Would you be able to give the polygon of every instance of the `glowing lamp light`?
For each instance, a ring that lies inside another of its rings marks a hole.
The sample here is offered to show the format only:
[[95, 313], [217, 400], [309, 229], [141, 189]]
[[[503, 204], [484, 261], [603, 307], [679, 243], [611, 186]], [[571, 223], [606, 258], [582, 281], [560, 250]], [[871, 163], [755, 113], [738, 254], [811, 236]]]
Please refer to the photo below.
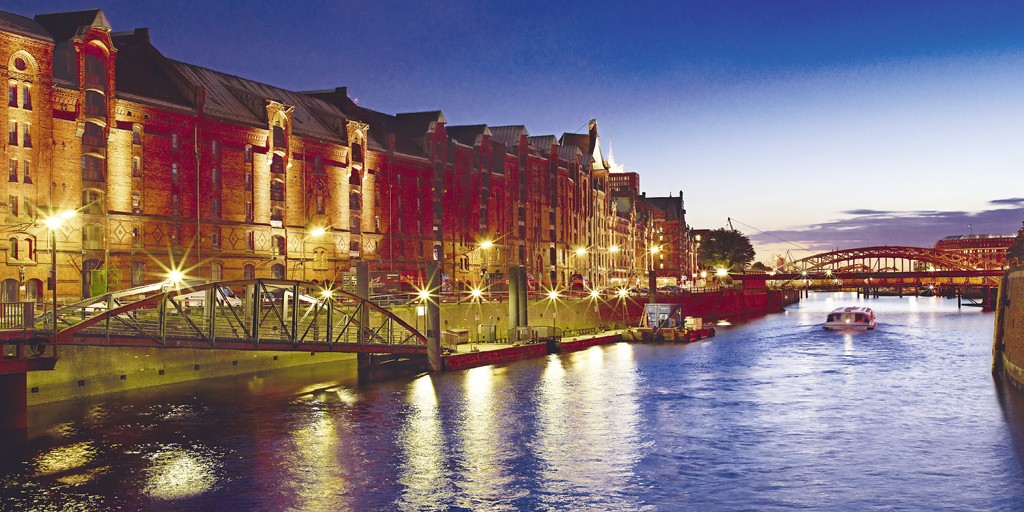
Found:
[[707, 272], [703, 270], [700, 273], [700, 275], [702, 279], [707, 277]]
[[325, 289], [321, 291], [321, 296], [325, 299], [330, 299], [333, 295], [333, 290], [329, 289]]
[[471, 289], [470, 294], [473, 299], [479, 299], [482, 295], [482, 290], [478, 288], [475, 288]]
[[724, 268], [720, 268], [716, 269], [716, 275], [719, 277], [724, 277], [728, 275], [728, 270]]
[[609, 247], [609, 252], [614, 253], [620, 252], [619, 251], [619, 246], [615, 245], [613, 245]]
[[660, 252], [661, 248], [660, 246], [654, 246], [650, 248], [651, 255], [652, 254], [656, 254]]
[[595, 298], [599, 297], [600, 293], [598, 290], [594, 289], [590, 291], [590, 297]]
[[489, 240], [485, 240], [480, 243], [479, 247], [486, 250], [491, 248], [493, 245], [493, 241]]
[[621, 288], [617, 291], [617, 295], [621, 298], [625, 298], [628, 294], [628, 290], [625, 288]]
[[559, 292], [556, 290], [550, 290], [547, 295], [550, 300], [557, 300], [559, 296]]
[[430, 294], [428, 290], [426, 289], [422, 289], [418, 291], [417, 295], [419, 299], [419, 300], [424, 301], [428, 299]]
[[318, 227], [313, 229], [312, 229], [309, 234], [310, 237], [319, 237], [325, 234], [326, 233], [326, 229], [322, 227]]
[[586, 248], [582, 247], [580, 247], [575, 250], [575, 254], [578, 256], [580, 256], [585, 255], [587, 251]]
[[175, 269], [168, 271], [166, 278], [169, 283], [176, 286], [181, 283], [184, 279], [184, 274], [180, 270]]

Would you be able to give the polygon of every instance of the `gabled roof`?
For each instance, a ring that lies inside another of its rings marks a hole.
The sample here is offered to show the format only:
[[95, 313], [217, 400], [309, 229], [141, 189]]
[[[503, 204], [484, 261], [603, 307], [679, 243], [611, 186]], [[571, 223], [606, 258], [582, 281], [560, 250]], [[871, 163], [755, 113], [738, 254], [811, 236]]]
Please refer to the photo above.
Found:
[[150, 42], [148, 29], [137, 29], [131, 32], [112, 34], [112, 40], [118, 51], [116, 67], [117, 94], [126, 93], [144, 98], [151, 98], [163, 102], [190, 107], [195, 107], [195, 92], [189, 90], [166, 59]]
[[475, 146], [479, 143], [479, 139], [483, 136], [492, 136], [488, 126], [484, 124], [476, 125], [446, 126], [445, 131], [449, 137], [459, 142], [468, 146]]
[[[194, 85], [203, 88], [206, 100], [203, 107], [205, 113], [228, 120], [256, 126], [266, 126], [268, 122], [266, 108], [268, 99], [294, 108], [292, 115], [292, 132], [297, 135], [342, 142], [347, 139], [343, 115], [336, 107], [325, 101], [312, 96], [290, 91], [197, 66], [176, 61], [171, 61], [179, 73]], [[319, 118], [334, 118], [332, 122], [322, 122]]]
[[552, 146], [557, 145], [557, 138], [553, 135], [544, 135], [542, 136], [534, 136], [528, 137], [528, 144], [540, 151], [545, 155], [550, 154]]
[[529, 138], [529, 134], [524, 125], [509, 125], [507, 126], [503, 126], [491, 127], [492, 139], [499, 141], [511, 147], [519, 144], [521, 137], [525, 135]]
[[101, 9], [89, 9], [91, 10], [35, 15], [35, 20], [47, 30], [58, 43], [82, 36], [91, 28], [100, 28], [108, 31], [112, 27]]
[[576, 160], [582, 153], [579, 148], [573, 145], [558, 145], [558, 154], [559, 158], [568, 162], [572, 162]]
[[416, 137], [421, 136], [429, 131], [437, 124], [447, 124], [447, 120], [441, 111], [428, 111], [424, 112], [400, 113], [395, 115], [396, 126], [410, 135]]
[[0, 11], [0, 31], [13, 33], [35, 39], [47, 41], [53, 41], [51, 34], [40, 24], [35, 20], [12, 13]]

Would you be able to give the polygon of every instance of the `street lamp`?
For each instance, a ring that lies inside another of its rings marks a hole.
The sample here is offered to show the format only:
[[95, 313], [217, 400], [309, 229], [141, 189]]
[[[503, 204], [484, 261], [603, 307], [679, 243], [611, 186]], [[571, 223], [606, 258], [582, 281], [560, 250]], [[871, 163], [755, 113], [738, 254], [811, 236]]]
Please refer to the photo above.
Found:
[[57, 319], [57, 251], [56, 247], [57, 241], [57, 231], [61, 229], [65, 221], [69, 220], [76, 215], [76, 211], [67, 209], [52, 213], [42, 221], [50, 233], [51, 273], [52, 307], [53, 320], [52, 323], [53, 330], [51, 340], [54, 347], [54, 352], [56, 355], [57, 330], [58, 332]]
[[317, 238], [324, 235], [326, 233], [326, 229], [322, 227], [316, 227], [311, 230], [307, 236], [302, 239], [300, 243], [302, 266], [302, 281], [306, 281], [306, 250], [305, 252], [306, 241], [311, 238]]

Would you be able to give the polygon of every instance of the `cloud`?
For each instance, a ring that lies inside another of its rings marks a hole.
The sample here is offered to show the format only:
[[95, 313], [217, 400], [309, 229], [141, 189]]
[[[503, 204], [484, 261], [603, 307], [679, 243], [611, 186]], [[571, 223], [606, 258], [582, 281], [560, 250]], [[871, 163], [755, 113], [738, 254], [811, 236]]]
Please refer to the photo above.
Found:
[[1010, 198], [990, 201], [991, 208], [976, 212], [931, 210], [893, 211], [861, 209], [840, 212], [848, 217], [817, 224], [776, 231], [769, 234], [753, 234], [751, 239], [758, 251], [759, 258], [765, 258], [773, 254], [803, 248], [809, 253], [848, 248], [891, 245], [930, 247], [944, 237], [971, 233], [1006, 234], [1016, 233], [1024, 219], [1024, 198]]

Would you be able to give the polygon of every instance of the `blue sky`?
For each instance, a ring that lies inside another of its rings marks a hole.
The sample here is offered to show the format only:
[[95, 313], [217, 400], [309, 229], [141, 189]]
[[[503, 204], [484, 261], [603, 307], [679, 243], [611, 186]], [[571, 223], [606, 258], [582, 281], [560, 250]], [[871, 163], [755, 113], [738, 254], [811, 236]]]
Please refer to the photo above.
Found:
[[1013, 233], [1024, 219], [1024, 33], [1024, 3], [992, 1], [855, 1], [501, 2], [462, 0], [450, 2], [391, 2], [378, 0], [285, 2], [8, 1], [3, 9], [23, 14], [102, 7], [117, 31], [150, 26], [154, 43], [167, 56], [295, 90], [345, 86], [365, 106], [390, 113], [442, 109], [451, 124], [524, 124], [533, 135], [582, 130], [589, 118], [598, 118], [603, 142], [613, 141], [616, 161], [641, 174], [641, 187], [653, 196], [683, 190], [691, 226], [721, 228], [730, 216], [744, 224], [735, 226], [755, 238], [760, 260], [793, 245], [777, 243], [776, 236], [810, 249], [884, 244], [929, 246], [943, 236], [970, 232]]

